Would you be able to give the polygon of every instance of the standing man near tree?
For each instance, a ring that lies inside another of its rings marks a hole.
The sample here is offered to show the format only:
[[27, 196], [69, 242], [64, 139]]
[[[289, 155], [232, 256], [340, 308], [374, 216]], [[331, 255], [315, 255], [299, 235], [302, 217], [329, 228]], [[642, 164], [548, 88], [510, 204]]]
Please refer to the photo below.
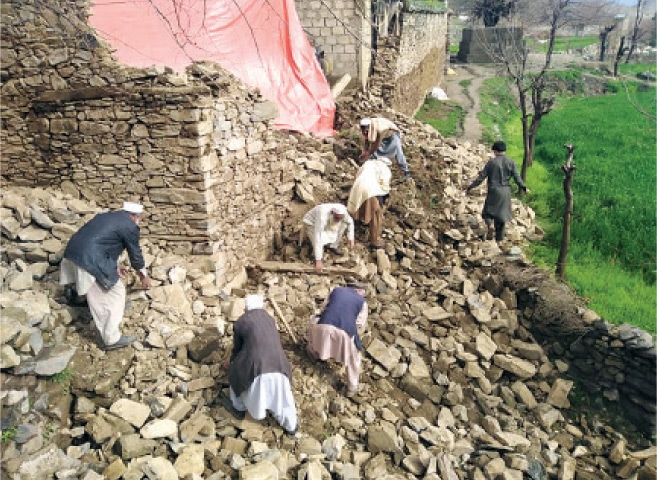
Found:
[[126, 291], [121, 279], [127, 272], [118, 266], [118, 260], [123, 251], [127, 250], [131, 265], [136, 270], [144, 288], [150, 288], [150, 282], [139, 243], [140, 237], [139, 225], [144, 206], [131, 202], [124, 202], [122, 211], [110, 212], [98, 214], [73, 235], [67, 245], [60, 268], [60, 285], [75, 284], [75, 291], [66, 295], [72, 300], [79, 295], [85, 295], [94, 321], [103, 341], [105, 350], [111, 350], [127, 346], [136, 340], [137, 336], [126, 336], [121, 334], [120, 327], [125, 309]]
[[506, 147], [504, 141], [496, 141], [492, 147], [494, 158], [488, 161], [477, 177], [469, 186], [464, 189], [467, 194], [487, 179], [487, 195], [483, 209], [482, 216], [487, 227], [487, 233], [486, 238], [489, 240], [494, 238], [499, 243], [504, 239], [505, 223], [512, 219], [510, 177], [514, 179], [522, 193], [527, 193], [527, 189], [518, 172], [515, 162], [505, 155]]

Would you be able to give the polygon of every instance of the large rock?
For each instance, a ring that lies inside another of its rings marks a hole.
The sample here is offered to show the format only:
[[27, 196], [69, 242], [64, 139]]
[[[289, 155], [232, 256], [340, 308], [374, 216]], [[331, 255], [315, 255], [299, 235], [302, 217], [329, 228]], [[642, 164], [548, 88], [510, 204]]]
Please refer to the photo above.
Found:
[[507, 371], [521, 378], [526, 379], [533, 377], [536, 374], [537, 370], [536, 366], [530, 362], [507, 354], [495, 354], [493, 358], [494, 364]]

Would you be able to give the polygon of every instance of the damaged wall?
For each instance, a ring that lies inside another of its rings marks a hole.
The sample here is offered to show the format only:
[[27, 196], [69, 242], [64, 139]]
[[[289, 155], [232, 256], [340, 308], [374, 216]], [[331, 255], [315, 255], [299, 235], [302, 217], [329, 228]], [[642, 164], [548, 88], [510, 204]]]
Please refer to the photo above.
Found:
[[164, 242], [176, 242], [181, 252], [215, 254], [220, 287], [237, 274], [248, 260], [243, 252], [250, 251], [251, 258], [264, 258], [269, 250], [271, 233], [278, 228], [294, 186], [294, 161], [277, 156], [281, 135], [271, 126], [276, 108], [217, 66], [198, 64], [183, 75], [162, 68], [138, 69], [121, 67], [114, 61], [108, 48], [86, 24], [87, 2], [62, 0], [47, 2], [15, 0], [3, 2], [2, 127], [3, 159], [2, 179], [4, 184], [59, 187], [69, 194], [92, 200], [103, 208], [116, 209], [124, 199], [143, 202], [148, 215], [142, 229], [144, 236]]
[[371, 63], [371, 29], [369, 20], [364, 14], [371, 12], [371, 0], [299, 0], [295, 2], [298, 15], [311, 43], [315, 47], [322, 47], [325, 54], [326, 68], [326, 74], [331, 77], [339, 77], [348, 74], [363, 87], [366, 85]]
[[400, 37], [391, 37], [381, 38], [377, 47], [377, 58], [374, 68], [375, 73], [370, 88], [372, 95], [383, 97], [384, 103], [397, 111], [409, 116], [414, 116], [425, 100], [426, 92], [441, 83], [444, 75], [448, 44], [448, 14], [444, 12], [404, 12], [402, 33]]

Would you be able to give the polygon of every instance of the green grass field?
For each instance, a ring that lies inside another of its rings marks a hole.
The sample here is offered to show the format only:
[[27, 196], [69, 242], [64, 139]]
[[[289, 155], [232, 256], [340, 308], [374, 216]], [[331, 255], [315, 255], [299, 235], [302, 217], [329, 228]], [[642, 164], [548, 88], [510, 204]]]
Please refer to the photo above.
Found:
[[[562, 52], [564, 51], [581, 49], [588, 46], [593, 45], [600, 42], [597, 36], [586, 36], [582, 37], [558, 37], [555, 39], [554, 50], [556, 52]], [[541, 42], [531, 39], [527, 39], [527, 45], [531, 50], [545, 53], [547, 50], [548, 42]]]
[[[536, 213], [538, 222], [546, 233], [543, 241], [531, 245], [529, 254], [534, 263], [554, 272], [561, 238], [564, 202], [562, 165], [566, 157], [565, 143], [575, 144], [574, 164], [578, 167], [573, 179], [574, 213], [566, 274], [568, 283], [601, 316], [612, 323], [629, 323], [655, 334], [657, 294], [655, 286], [656, 252], [656, 170], [657, 156], [655, 119], [656, 111], [655, 89], [637, 93], [637, 84], [628, 82], [628, 92], [622, 80], [610, 80], [617, 93], [598, 97], [564, 96], [559, 98], [555, 107], [544, 119], [537, 138], [534, 165], [528, 169], [527, 184], [531, 191], [526, 200]], [[480, 91], [481, 103], [480, 122], [483, 128], [482, 143], [488, 144], [503, 138], [508, 146], [508, 155], [520, 164], [523, 155], [520, 116], [506, 79], [497, 77], [487, 80]], [[428, 101], [417, 116], [419, 120], [432, 124], [445, 135], [452, 135], [463, 121], [463, 110], [457, 115], [455, 106]], [[621, 64], [620, 71], [630, 77], [645, 71], [657, 72], [657, 66], [650, 64]], [[553, 72], [554, 76], [569, 83], [581, 81], [581, 69], [564, 72]], [[571, 91], [580, 91], [575, 84]], [[433, 123], [439, 117], [441, 123]]]
[[[546, 234], [544, 241], [532, 246], [532, 261], [551, 270], [555, 267], [561, 237], [564, 199], [561, 166], [567, 157], [563, 144], [571, 143], [576, 146], [574, 161], [578, 168], [573, 179], [574, 205], [570, 246], [566, 273], [569, 284], [585, 299], [593, 310], [612, 323], [631, 323], [654, 334], [657, 296], [655, 290], [656, 213], [655, 200], [656, 162], [657, 158], [655, 122], [640, 111], [655, 115], [655, 90], [637, 93], [634, 86], [628, 94], [624, 90], [612, 95], [563, 99], [551, 113], [545, 117], [537, 138], [534, 164], [528, 171], [527, 185], [532, 192], [527, 198]], [[502, 87], [500, 78], [489, 81], [482, 99], [482, 121], [489, 132], [487, 136], [504, 138], [509, 146], [509, 156], [519, 161], [522, 157], [522, 139], [518, 112], [508, 110], [508, 93]]]
[[428, 124], [432, 126], [444, 136], [455, 136], [461, 130], [464, 113], [462, 106], [454, 102], [448, 101], [441, 101], [435, 98], [428, 98], [418, 112], [415, 118], [420, 121]]

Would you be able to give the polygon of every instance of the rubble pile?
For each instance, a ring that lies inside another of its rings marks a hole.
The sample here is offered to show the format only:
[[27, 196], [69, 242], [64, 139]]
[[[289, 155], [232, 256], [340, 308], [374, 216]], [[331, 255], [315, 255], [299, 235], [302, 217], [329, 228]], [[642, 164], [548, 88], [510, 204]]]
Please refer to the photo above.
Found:
[[[395, 184], [385, 215], [385, 250], [367, 250], [365, 229], [357, 229], [356, 247], [341, 257], [327, 255], [325, 265], [346, 267], [366, 281], [369, 315], [359, 395], [347, 397], [339, 364], [314, 362], [304, 348], [307, 322], [333, 287], [346, 281], [345, 277], [272, 271], [254, 265], [225, 289], [216, 286], [217, 266], [210, 256], [179, 253], [146, 237], [140, 242], [154, 283], [150, 290], [141, 290], [134, 278], [127, 279], [129, 299], [122, 331], [140, 337], [133, 347], [104, 352], [86, 306], [69, 306], [58, 283], [58, 267], [67, 239], [100, 209], [65, 192], [20, 187], [2, 188], [2, 232], [1, 293], [2, 471], [7, 478], [110, 479], [365, 479], [507, 480], [655, 478], [655, 448], [647, 441], [627, 438], [592, 414], [570, 412], [574, 382], [567, 377], [568, 361], [549, 358], [534, 336], [515, 292], [493, 268], [499, 260], [524, 267], [523, 242], [541, 235], [530, 209], [514, 199], [514, 219], [509, 226], [506, 246], [485, 240], [479, 214], [484, 194], [463, 197], [461, 188], [484, 162], [488, 149], [442, 138], [437, 131], [377, 106], [376, 101], [356, 94], [340, 110], [348, 126], [365, 112], [389, 116], [402, 128], [413, 179]], [[268, 303], [270, 313], [291, 326], [280, 330], [293, 370], [293, 389], [302, 427], [294, 438], [286, 436], [274, 420], [236, 420], [216, 399], [229, 388], [222, 361], [230, 353], [232, 324], [243, 312], [245, 294], [260, 292], [280, 306], [280, 313]], [[295, 182], [296, 204], [289, 210], [270, 260], [311, 265], [310, 247], [296, 245], [301, 215], [315, 203], [345, 199], [356, 170], [350, 150], [357, 140], [343, 127], [336, 139], [321, 142], [301, 135], [294, 146], [301, 170]]]

